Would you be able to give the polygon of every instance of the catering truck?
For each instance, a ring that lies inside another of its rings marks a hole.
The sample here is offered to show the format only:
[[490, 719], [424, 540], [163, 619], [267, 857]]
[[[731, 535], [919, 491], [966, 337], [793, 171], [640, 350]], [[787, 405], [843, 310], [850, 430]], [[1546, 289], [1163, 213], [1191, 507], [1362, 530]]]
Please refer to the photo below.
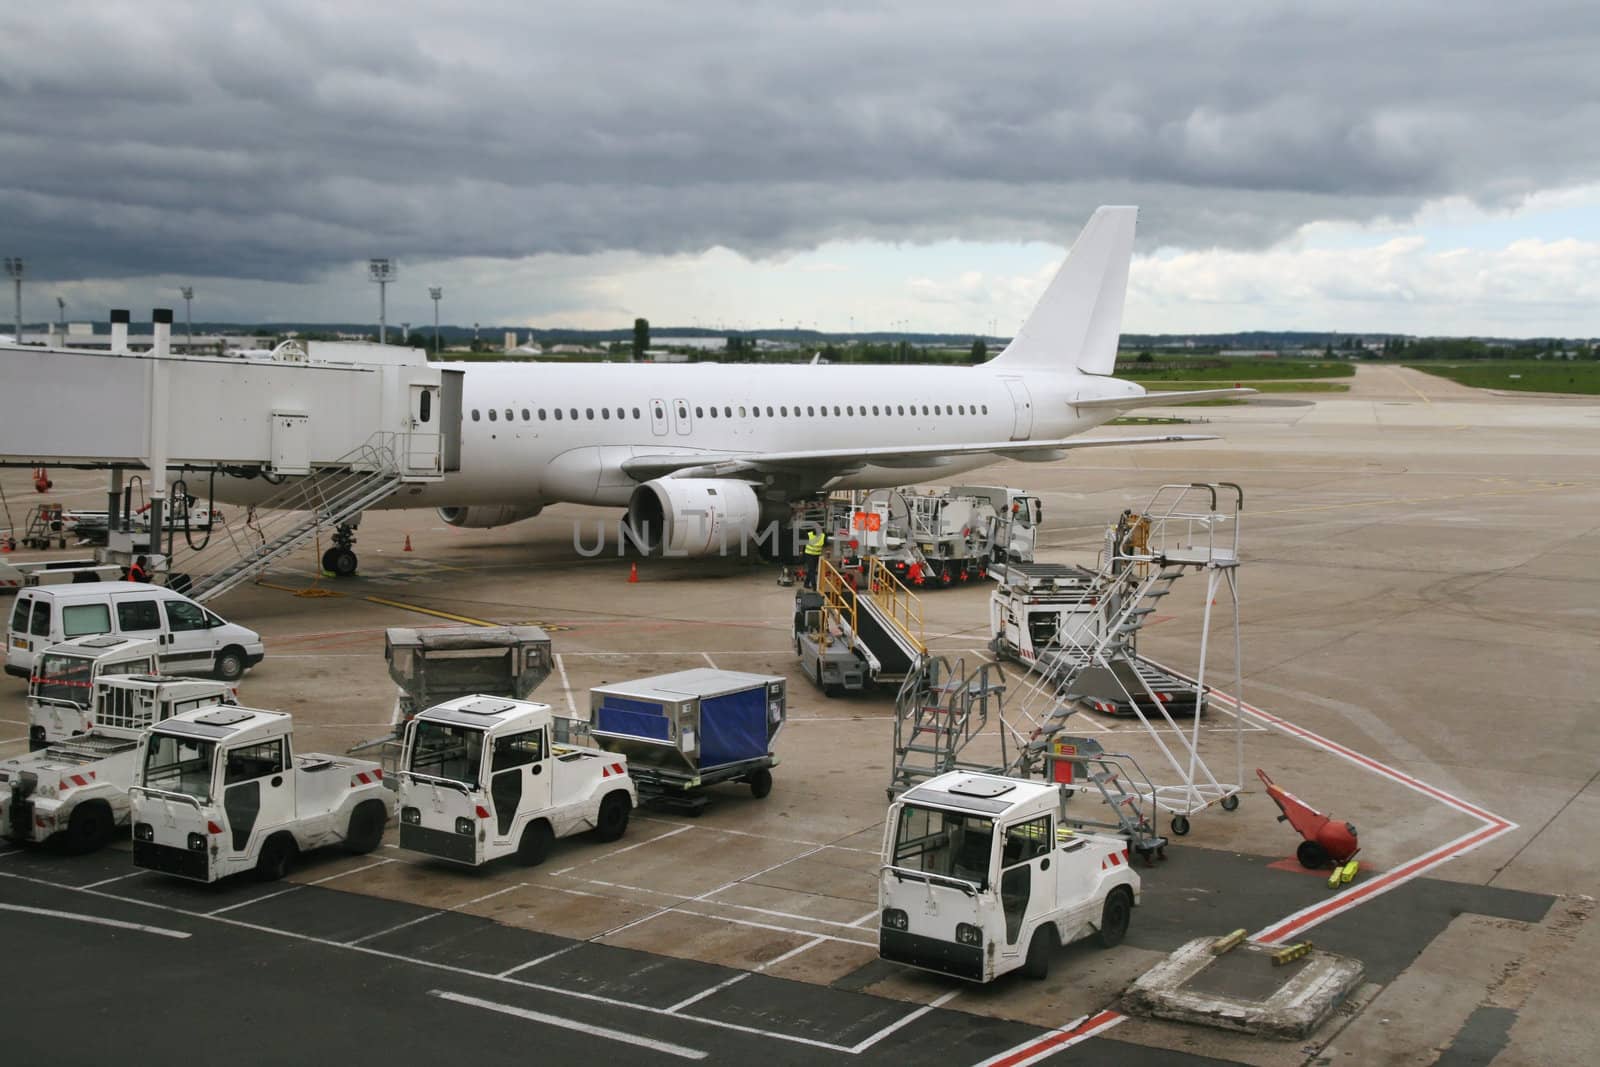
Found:
[[976, 982], [987, 982], [1019, 968], [1030, 978], [1046, 978], [1055, 948], [1092, 935], [1106, 948], [1121, 943], [1140, 895], [1140, 878], [1129, 866], [1127, 842], [1119, 837], [1075, 832], [1061, 824], [1065, 792], [1054, 783], [959, 771], [940, 775], [904, 793], [889, 807], [879, 879], [880, 956], [887, 960]]

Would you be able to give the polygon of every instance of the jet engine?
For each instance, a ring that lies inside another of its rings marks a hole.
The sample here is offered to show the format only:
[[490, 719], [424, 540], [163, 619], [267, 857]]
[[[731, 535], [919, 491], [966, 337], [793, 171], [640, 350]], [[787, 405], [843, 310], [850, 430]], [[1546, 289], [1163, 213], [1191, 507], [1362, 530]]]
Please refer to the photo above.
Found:
[[635, 542], [652, 555], [695, 557], [726, 554], [742, 554], [754, 548], [764, 531], [760, 531], [761, 505], [753, 486], [741, 481], [717, 479], [683, 479], [663, 478], [643, 483], [634, 489], [628, 507], [627, 522]]
[[542, 505], [523, 506], [507, 505], [491, 505], [489, 506], [441, 507], [436, 510], [442, 521], [453, 527], [474, 528], [490, 528], [509, 524], [533, 517], [542, 510]]

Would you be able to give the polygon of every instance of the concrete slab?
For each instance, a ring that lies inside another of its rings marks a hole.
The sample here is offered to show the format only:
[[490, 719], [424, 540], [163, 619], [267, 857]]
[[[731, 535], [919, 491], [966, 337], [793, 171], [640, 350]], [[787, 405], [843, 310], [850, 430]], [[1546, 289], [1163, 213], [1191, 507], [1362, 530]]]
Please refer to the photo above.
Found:
[[1271, 955], [1281, 948], [1248, 941], [1219, 956], [1211, 952], [1212, 938], [1199, 938], [1189, 942], [1140, 977], [1124, 993], [1120, 1002], [1124, 1011], [1287, 1040], [1303, 1039], [1312, 1033], [1360, 983], [1363, 971], [1360, 962], [1321, 949], [1283, 966], [1274, 966]]

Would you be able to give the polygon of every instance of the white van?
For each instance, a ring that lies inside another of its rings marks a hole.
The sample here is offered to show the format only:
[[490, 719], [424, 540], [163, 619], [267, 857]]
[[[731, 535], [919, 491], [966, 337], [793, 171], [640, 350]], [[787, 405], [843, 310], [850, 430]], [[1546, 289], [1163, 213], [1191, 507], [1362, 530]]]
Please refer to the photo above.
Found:
[[51, 645], [77, 637], [110, 634], [158, 641], [162, 671], [174, 674], [210, 674], [231, 682], [262, 660], [265, 652], [258, 633], [230, 623], [184, 596], [164, 587], [130, 582], [96, 582], [20, 590], [11, 614], [6, 646], [6, 674], [29, 678], [35, 655]]

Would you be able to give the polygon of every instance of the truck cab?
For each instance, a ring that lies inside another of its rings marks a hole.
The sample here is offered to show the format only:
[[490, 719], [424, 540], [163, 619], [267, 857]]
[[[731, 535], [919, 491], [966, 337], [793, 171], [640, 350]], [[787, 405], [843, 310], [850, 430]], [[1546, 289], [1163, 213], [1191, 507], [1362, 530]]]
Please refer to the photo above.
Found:
[[1031, 978], [1045, 978], [1056, 947], [1094, 934], [1106, 948], [1120, 943], [1140, 894], [1140, 879], [1128, 864], [1127, 843], [1119, 837], [1079, 833], [1063, 825], [1064, 792], [1053, 783], [958, 771], [938, 776], [902, 794], [889, 808], [879, 880], [880, 956], [887, 960], [975, 982], [987, 982], [1019, 968]]
[[384, 787], [382, 769], [374, 762], [324, 754], [293, 755], [292, 717], [278, 712], [233, 706], [199, 709], [178, 715], [154, 726], [141, 740], [132, 795], [134, 863], [140, 867], [208, 883], [247, 870], [265, 882], [283, 877], [298, 853], [336, 844], [355, 854], [376, 849], [393, 808], [392, 794]]
[[0, 833], [19, 844], [39, 843], [60, 834], [69, 851], [83, 854], [107, 845], [116, 828], [128, 822], [138, 740], [151, 725], [196, 708], [236, 702], [236, 688], [227, 682], [148, 675], [108, 675], [96, 679], [91, 731], [52, 743], [43, 750], [0, 762]]
[[88, 733], [94, 724], [92, 698], [99, 678], [121, 675], [151, 675], [159, 671], [159, 645], [154, 641], [107, 634], [72, 639], [48, 647], [35, 657], [30, 675], [27, 699], [30, 750], [38, 750], [53, 742]]
[[555, 839], [590, 830], [605, 842], [622, 837], [638, 795], [624, 756], [569, 742], [587, 725], [553, 715], [547, 704], [474, 694], [451, 700], [417, 714], [407, 726], [399, 779], [400, 847], [457, 863], [476, 866], [511, 854], [530, 867], [543, 861]]

